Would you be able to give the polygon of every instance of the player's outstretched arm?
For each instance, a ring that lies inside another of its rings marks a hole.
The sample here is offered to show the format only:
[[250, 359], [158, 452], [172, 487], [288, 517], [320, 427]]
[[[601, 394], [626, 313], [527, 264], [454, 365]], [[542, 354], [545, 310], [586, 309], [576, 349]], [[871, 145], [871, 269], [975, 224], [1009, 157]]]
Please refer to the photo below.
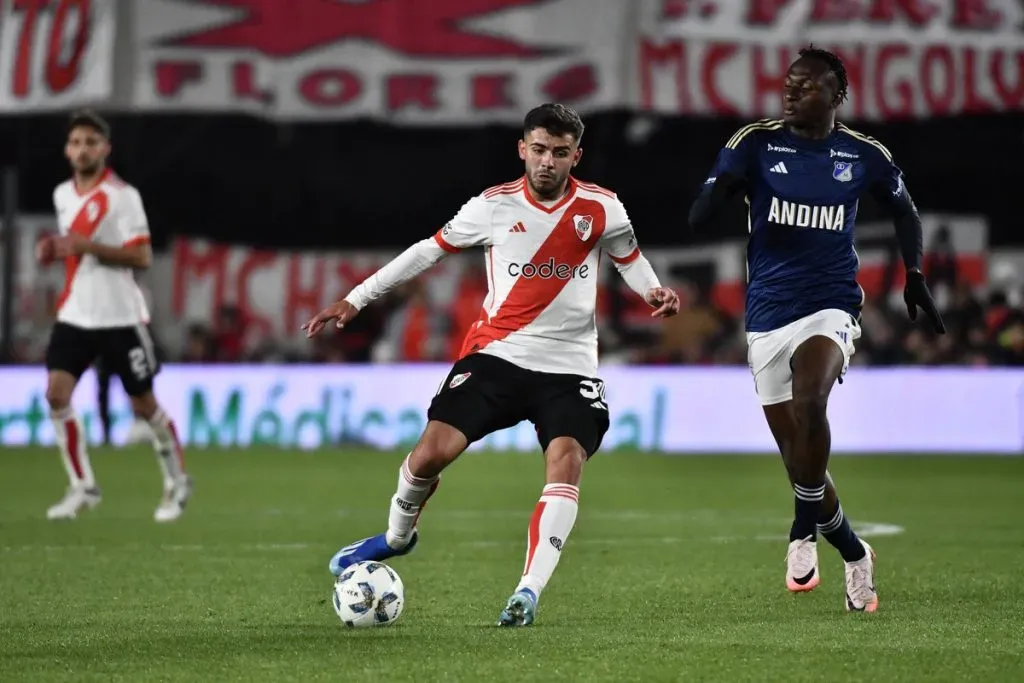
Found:
[[671, 289], [662, 286], [651, 264], [641, 252], [638, 246], [633, 229], [625, 213], [624, 207], [617, 205], [612, 208], [616, 215], [621, 211], [621, 216], [613, 215], [615, 222], [602, 239], [602, 247], [606, 251], [620, 274], [629, 287], [655, 309], [651, 317], [662, 318], [674, 316], [679, 312], [680, 302], [678, 295]]
[[917, 209], [901, 178], [897, 176], [895, 180], [895, 189], [891, 189], [888, 184], [879, 183], [871, 188], [872, 195], [880, 204], [889, 210], [893, 218], [895, 229], [906, 270], [906, 283], [904, 291], [904, 298], [910, 319], [916, 321], [918, 308], [922, 309], [931, 322], [936, 332], [940, 334], [945, 333], [945, 326], [921, 269], [923, 254], [923, 236], [922, 223]]
[[680, 300], [677, 293], [672, 289], [664, 287], [655, 287], [647, 290], [644, 296], [645, 301], [656, 310], [651, 313], [651, 317], [660, 318], [671, 317], [679, 313], [680, 307]]
[[356, 287], [343, 299], [322, 310], [301, 327], [308, 339], [320, 332], [330, 321], [334, 320], [337, 328], [342, 328], [357, 315], [362, 308], [404, 283], [414, 278], [440, 261], [449, 253], [434, 237], [421, 241], [411, 246]]
[[450, 253], [456, 253], [465, 248], [492, 244], [492, 216], [494, 204], [479, 195], [465, 203], [456, 216], [432, 237], [416, 243], [355, 288], [342, 300], [323, 310], [302, 326], [309, 338], [321, 331], [331, 320], [336, 320], [336, 327], [341, 328], [365, 306], [400, 285], [412, 279], [437, 263]]
[[627, 262], [612, 257], [613, 263], [627, 285], [656, 310], [651, 313], [651, 317], [662, 318], [674, 316], [680, 311], [680, 299], [674, 290], [662, 286], [649, 261], [637, 250], [633, 259]]

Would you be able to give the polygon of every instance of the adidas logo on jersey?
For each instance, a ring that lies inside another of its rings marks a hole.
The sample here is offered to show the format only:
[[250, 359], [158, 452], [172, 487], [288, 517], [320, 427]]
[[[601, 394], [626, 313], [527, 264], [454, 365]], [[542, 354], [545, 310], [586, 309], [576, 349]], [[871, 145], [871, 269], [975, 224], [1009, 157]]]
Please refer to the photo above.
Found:
[[783, 162], [779, 162], [770, 168], [770, 172], [775, 173], [784, 174], [788, 174], [788, 170]]
[[518, 221], [510, 228], [509, 233], [526, 233], [527, 231], [526, 226], [520, 221]]

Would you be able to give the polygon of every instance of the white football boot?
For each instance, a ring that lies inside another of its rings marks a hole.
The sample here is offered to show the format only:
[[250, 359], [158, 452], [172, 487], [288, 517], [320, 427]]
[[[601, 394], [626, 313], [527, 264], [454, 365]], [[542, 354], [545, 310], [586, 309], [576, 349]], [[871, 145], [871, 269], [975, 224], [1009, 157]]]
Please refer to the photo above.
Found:
[[865, 557], [857, 561], [845, 563], [846, 605], [847, 611], [875, 612], [878, 607], [878, 596], [875, 588], [874, 575], [876, 553], [869, 544], [861, 540], [866, 552]]
[[190, 477], [184, 475], [172, 487], [166, 490], [160, 504], [154, 514], [155, 521], [163, 523], [177, 520], [183, 513], [187, 503], [192, 494], [193, 484]]
[[786, 584], [788, 590], [795, 593], [811, 591], [819, 585], [820, 581], [817, 546], [812, 536], [807, 538], [795, 540], [789, 544], [786, 560], [787, 565]]
[[98, 487], [87, 488], [80, 486], [73, 486], [68, 488], [64, 497], [56, 504], [47, 509], [47, 520], [73, 519], [77, 517], [78, 512], [86, 508], [91, 509], [96, 507], [101, 501], [101, 493]]

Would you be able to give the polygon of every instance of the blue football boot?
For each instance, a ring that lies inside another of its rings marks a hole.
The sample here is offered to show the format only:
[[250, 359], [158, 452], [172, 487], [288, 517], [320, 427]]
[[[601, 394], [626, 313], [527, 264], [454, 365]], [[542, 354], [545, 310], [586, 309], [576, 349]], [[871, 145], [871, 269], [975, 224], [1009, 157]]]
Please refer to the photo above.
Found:
[[509, 599], [506, 606], [499, 617], [498, 626], [527, 626], [533, 623], [537, 608], [537, 597], [529, 588], [522, 588], [513, 594]]
[[404, 555], [412, 551], [418, 540], [418, 530], [413, 530], [410, 540], [404, 548], [395, 549], [388, 545], [384, 533], [369, 537], [341, 548], [331, 559], [329, 563], [329, 570], [333, 575], [338, 576], [349, 566], [357, 562], [372, 561], [381, 562], [390, 558]]

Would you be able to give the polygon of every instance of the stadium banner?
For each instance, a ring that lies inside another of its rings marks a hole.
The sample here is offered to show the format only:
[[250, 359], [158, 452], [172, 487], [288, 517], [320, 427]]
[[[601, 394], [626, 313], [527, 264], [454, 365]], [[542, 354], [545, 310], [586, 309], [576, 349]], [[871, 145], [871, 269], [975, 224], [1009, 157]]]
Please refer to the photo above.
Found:
[[288, 120], [379, 118], [407, 124], [521, 121], [523, 111], [540, 102], [555, 100], [577, 105], [581, 110], [608, 109], [622, 104], [621, 67], [633, 35], [627, 29], [631, 3], [614, 0], [376, 0], [365, 2], [325, 2], [321, 0], [193, 0], [187, 3], [170, 0], [148, 0], [135, 19], [137, 75], [133, 105], [139, 109], [243, 112]]
[[678, 0], [383, 0], [332, 3], [321, 0], [149, 0], [134, 14], [135, 60], [134, 107], [145, 110], [188, 110], [244, 112], [286, 120], [377, 118], [408, 124], [519, 122], [524, 110], [542, 101], [558, 100], [576, 105], [582, 112], [619, 108], [671, 114], [766, 116], [780, 113], [779, 85], [798, 48], [810, 42], [838, 52], [848, 62], [850, 101], [843, 112], [847, 119], [883, 120], [1024, 109], [1024, 6], [1016, 0], [743, 0], [716, 3]]
[[112, 96], [114, 73], [114, 51], [118, 10], [116, 0], [9, 0], [0, 3], [0, 112], [56, 110], [104, 101]]
[[893, 120], [1024, 109], [1024, 4], [1014, 0], [741, 0], [714, 3], [683, 0], [662, 0], [644, 5], [651, 12], [641, 13], [633, 81], [638, 85], [634, 106], [663, 114], [694, 115], [733, 115], [756, 118], [781, 114], [780, 86], [799, 49], [811, 43], [836, 53], [844, 60], [849, 79], [849, 99], [839, 115], [849, 120]]
[[[425, 411], [451, 367], [445, 364], [420, 365], [264, 365], [166, 366], [155, 388], [188, 447], [270, 446], [292, 449], [345, 446], [408, 450], [426, 425]], [[941, 452], [1022, 454], [1023, 450], [1024, 370], [961, 368], [854, 369], [831, 395], [829, 410], [834, 451], [854, 453]], [[600, 371], [606, 383], [611, 426], [601, 448], [670, 453], [774, 453], [777, 448], [768, 430], [747, 368], [607, 366]], [[45, 373], [41, 367], [0, 368], [0, 445], [52, 445], [53, 435], [45, 404]], [[538, 448], [532, 424], [523, 423], [479, 441], [470, 448], [534, 452]], [[84, 419], [90, 442], [97, 443], [101, 431], [96, 412], [94, 374], [86, 374], [74, 397], [74, 406]], [[123, 441], [131, 421], [129, 403], [115, 380], [111, 394], [115, 442]]]

